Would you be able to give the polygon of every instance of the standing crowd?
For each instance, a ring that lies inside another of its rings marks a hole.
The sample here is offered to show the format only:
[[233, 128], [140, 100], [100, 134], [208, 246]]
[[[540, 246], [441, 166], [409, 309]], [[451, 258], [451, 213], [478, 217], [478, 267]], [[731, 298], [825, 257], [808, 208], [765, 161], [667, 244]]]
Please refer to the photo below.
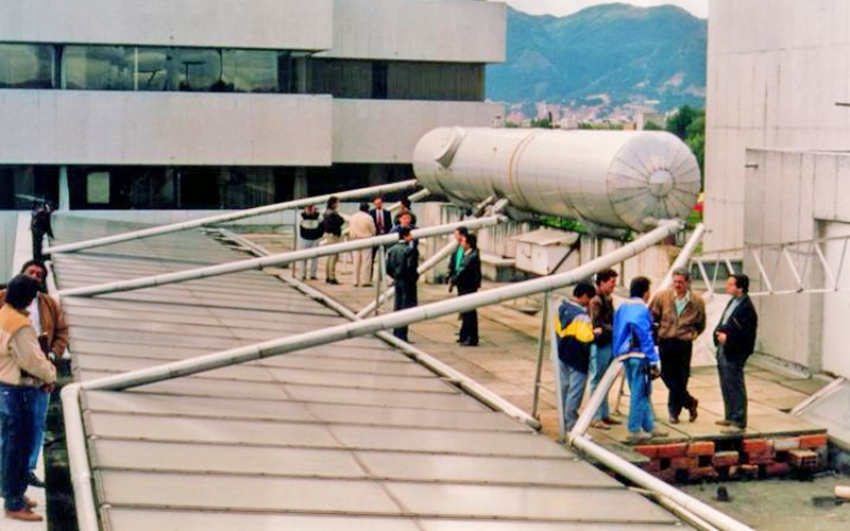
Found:
[[[660, 292], [650, 301], [650, 281], [644, 277], [636, 277], [630, 282], [629, 297], [615, 311], [612, 296], [618, 274], [610, 269], [597, 273], [595, 285], [585, 281], [576, 285], [571, 298], [562, 302], [555, 320], [560, 386], [565, 429], [568, 433], [575, 427], [588, 380], [593, 394], [611, 363], [622, 363], [629, 388], [629, 408], [628, 423], [629, 441], [634, 443], [667, 436], [667, 432], [657, 429], [650, 400], [653, 380], [660, 377], [669, 391], [667, 407], [669, 424], [679, 424], [682, 410], [687, 410], [690, 423], [698, 419], [698, 401], [688, 390], [694, 342], [706, 328], [705, 304], [701, 297], [691, 291], [689, 273], [684, 269], [674, 270], [672, 288]], [[748, 295], [749, 278], [742, 274], [733, 274], [727, 279], [726, 292], [732, 297], [712, 335], [725, 411], [724, 419], [716, 421], [724, 434], [741, 434], [747, 427], [747, 398], [743, 367], [754, 350], [758, 320], [753, 304]], [[610, 417], [607, 395], [596, 412], [591, 426], [606, 430], [620, 422]]]

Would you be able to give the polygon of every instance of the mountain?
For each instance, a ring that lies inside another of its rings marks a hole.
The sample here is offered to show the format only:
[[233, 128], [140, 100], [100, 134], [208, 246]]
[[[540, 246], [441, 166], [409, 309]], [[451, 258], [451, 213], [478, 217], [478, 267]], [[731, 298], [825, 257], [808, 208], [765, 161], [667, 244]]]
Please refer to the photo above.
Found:
[[645, 100], [658, 100], [657, 110], [669, 110], [684, 104], [704, 107], [706, 71], [707, 22], [675, 6], [641, 8], [623, 4], [607, 4], [589, 8], [565, 17], [533, 16], [508, 7], [506, 63], [487, 66], [487, 98], [512, 103], [543, 101], [581, 106], [608, 100], [610, 107]]

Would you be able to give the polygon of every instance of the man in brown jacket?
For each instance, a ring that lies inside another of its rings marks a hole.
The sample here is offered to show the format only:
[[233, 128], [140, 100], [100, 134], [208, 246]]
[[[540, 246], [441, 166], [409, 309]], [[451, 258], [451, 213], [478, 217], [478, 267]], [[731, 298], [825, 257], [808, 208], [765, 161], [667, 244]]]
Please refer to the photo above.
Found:
[[41, 352], [36, 333], [26, 309], [38, 295], [39, 283], [35, 280], [20, 274], [9, 283], [6, 294], [6, 302], [0, 310], [0, 441], [0, 471], [0, 494], [4, 498], [5, 514], [7, 518], [34, 522], [41, 521], [42, 517], [31, 510], [36, 504], [24, 496], [27, 486], [28, 462], [33, 436], [33, 421], [28, 403], [28, 379], [31, 383], [37, 379], [47, 385], [52, 385], [56, 379], [56, 369]]
[[698, 402], [687, 390], [691, 364], [693, 343], [706, 327], [705, 303], [700, 297], [689, 290], [690, 275], [685, 269], [677, 269], [673, 274], [673, 288], [658, 293], [651, 304], [650, 309], [656, 326], [661, 364], [661, 377], [669, 391], [668, 406], [671, 424], [677, 424], [682, 408], [688, 409], [690, 416], [690, 422], [695, 422], [698, 414]]
[[[65, 353], [68, 343], [68, 327], [64, 313], [60, 305], [51, 297], [43, 292], [47, 273], [45, 265], [41, 262], [33, 260], [24, 264], [20, 273], [39, 282], [40, 290], [36, 298], [27, 309], [34, 328], [43, 348], [47, 350], [46, 355], [54, 362]], [[30, 398], [27, 402], [32, 411], [32, 417], [35, 422], [33, 444], [30, 454], [28, 481], [31, 486], [43, 488], [45, 484], [34, 474], [43, 445], [50, 394], [35, 386], [30, 389]], [[0, 307], [5, 303], [6, 291], [0, 289]]]

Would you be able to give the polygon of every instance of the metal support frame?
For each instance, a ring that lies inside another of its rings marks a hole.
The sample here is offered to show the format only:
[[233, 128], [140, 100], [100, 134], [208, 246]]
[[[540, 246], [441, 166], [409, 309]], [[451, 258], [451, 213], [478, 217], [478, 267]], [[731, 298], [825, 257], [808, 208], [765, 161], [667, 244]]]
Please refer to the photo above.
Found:
[[545, 354], [546, 334], [548, 329], [549, 311], [551, 292], [545, 292], [542, 311], [540, 331], [538, 339], [538, 344], [536, 365], [531, 416], [538, 419], [539, 407], [539, 400], [542, 383], [542, 374], [543, 362]]
[[287, 210], [301, 208], [310, 205], [326, 202], [330, 197], [334, 196], [340, 199], [351, 199], [408, 189], [417, 186], [417, 180], [407, 180], [401, 182], [364, 188], [333, 194], [329, 194], [296, 200], [218, 215], [119, 234], [111, 236], [46, 248], [44, 253], [66, 253], [155, 236], [221, 223]]
[[[73, 296], [91, 296], [161, 286], [170, 284], [274, 266], [279, 266], [303, 260], [370, 248], [399, 240], [395, 233], [379, 236], [272, 255], [267, 257], [244, 260], [200, 268], [96, 285], [58, 291], [61, 297]], [[479, 227], [496, 225], [506, 219], [500, 216], [492, 216], [486, 218], [420, 229], [412, 231], [413, 237], [424, 238], [452, 233], [459, 226]]]
[[[123, 390], [171, 379], [182, 377], [348, 339], [474, 309], [569, 286], [603, 269], [610, 267], [642, 252], [680, 229], [681, 221], [664, 221], [657, 228], [623, 247], [566, 273], [540, 278], [371, 318], [219, 352], [130, 372], [68, 385], [61, 391], [66, 427], [66, 440], [74, 486], [76, 507], [80, 531], [94, 531], [98, 529], [98, 520], [80, 405], [81, 393], [86, 390]], [[647, 473], [636, 469], [639, 473], [651, 478]]]

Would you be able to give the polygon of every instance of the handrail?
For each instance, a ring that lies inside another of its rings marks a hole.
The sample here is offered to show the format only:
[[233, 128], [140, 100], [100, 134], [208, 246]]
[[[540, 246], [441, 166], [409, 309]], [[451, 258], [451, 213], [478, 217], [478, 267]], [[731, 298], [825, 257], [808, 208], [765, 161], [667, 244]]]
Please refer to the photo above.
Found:
[[657, 228], [621, 248], [570, 271], [557, 275], [530, 280], [494, 289], [327, 328], [143, 369], [68, 385], [61, 392], [65, 415], [66, 440], [73, 477], [76, 507], [80, 531], [94, 531], [98, 529], [97, 511], [91, 481], [91, 472], [81, 414], [80, 398], [83, 390], [122, 390], [217, 369], [374, 333], [452, 314], [459, 313], [543, 292], [559, 289], [576, 283], [600, 270], [610, 267], [642, 252], [680, 229], [681, 221], [662, 221]]
[[[394, 244], [398, 239], [398, 235], [394, 233], [384, 235], [276, 254], [267, 257], [242, 260], [234, 262], [176, 272], [63, 290], [57, 292], [61, 297], [76, 296], [90, 296], [134, 290], [171, 284], [275, 266], [285, 265], [294, 262], [352, 251], [371, 248], [380, 245]], [[486, 218], [413, 230], [411, 234], [418, 238], [426, 238], [451, 233], [460, 226], [478, 227], [491, 226], [501, 222], [506, 218], [499, 216], [492, 216]]]
[[381, 185], [336, 193], [300, 199], [223, 214], [215, 215], [193, 220], [160, 226], [89, 240], [46, 248], [44, 252], [48, 254], [57, 253], [66, 253], [155, 236], [230, 221], [287, 210], [301, 208], [310, 205], [326, 202], [330, 197], [335, 196], [341, 200], [350, 199], [407, 189], [417, 186], [417, 181], [413, 179], [396, 183]]

